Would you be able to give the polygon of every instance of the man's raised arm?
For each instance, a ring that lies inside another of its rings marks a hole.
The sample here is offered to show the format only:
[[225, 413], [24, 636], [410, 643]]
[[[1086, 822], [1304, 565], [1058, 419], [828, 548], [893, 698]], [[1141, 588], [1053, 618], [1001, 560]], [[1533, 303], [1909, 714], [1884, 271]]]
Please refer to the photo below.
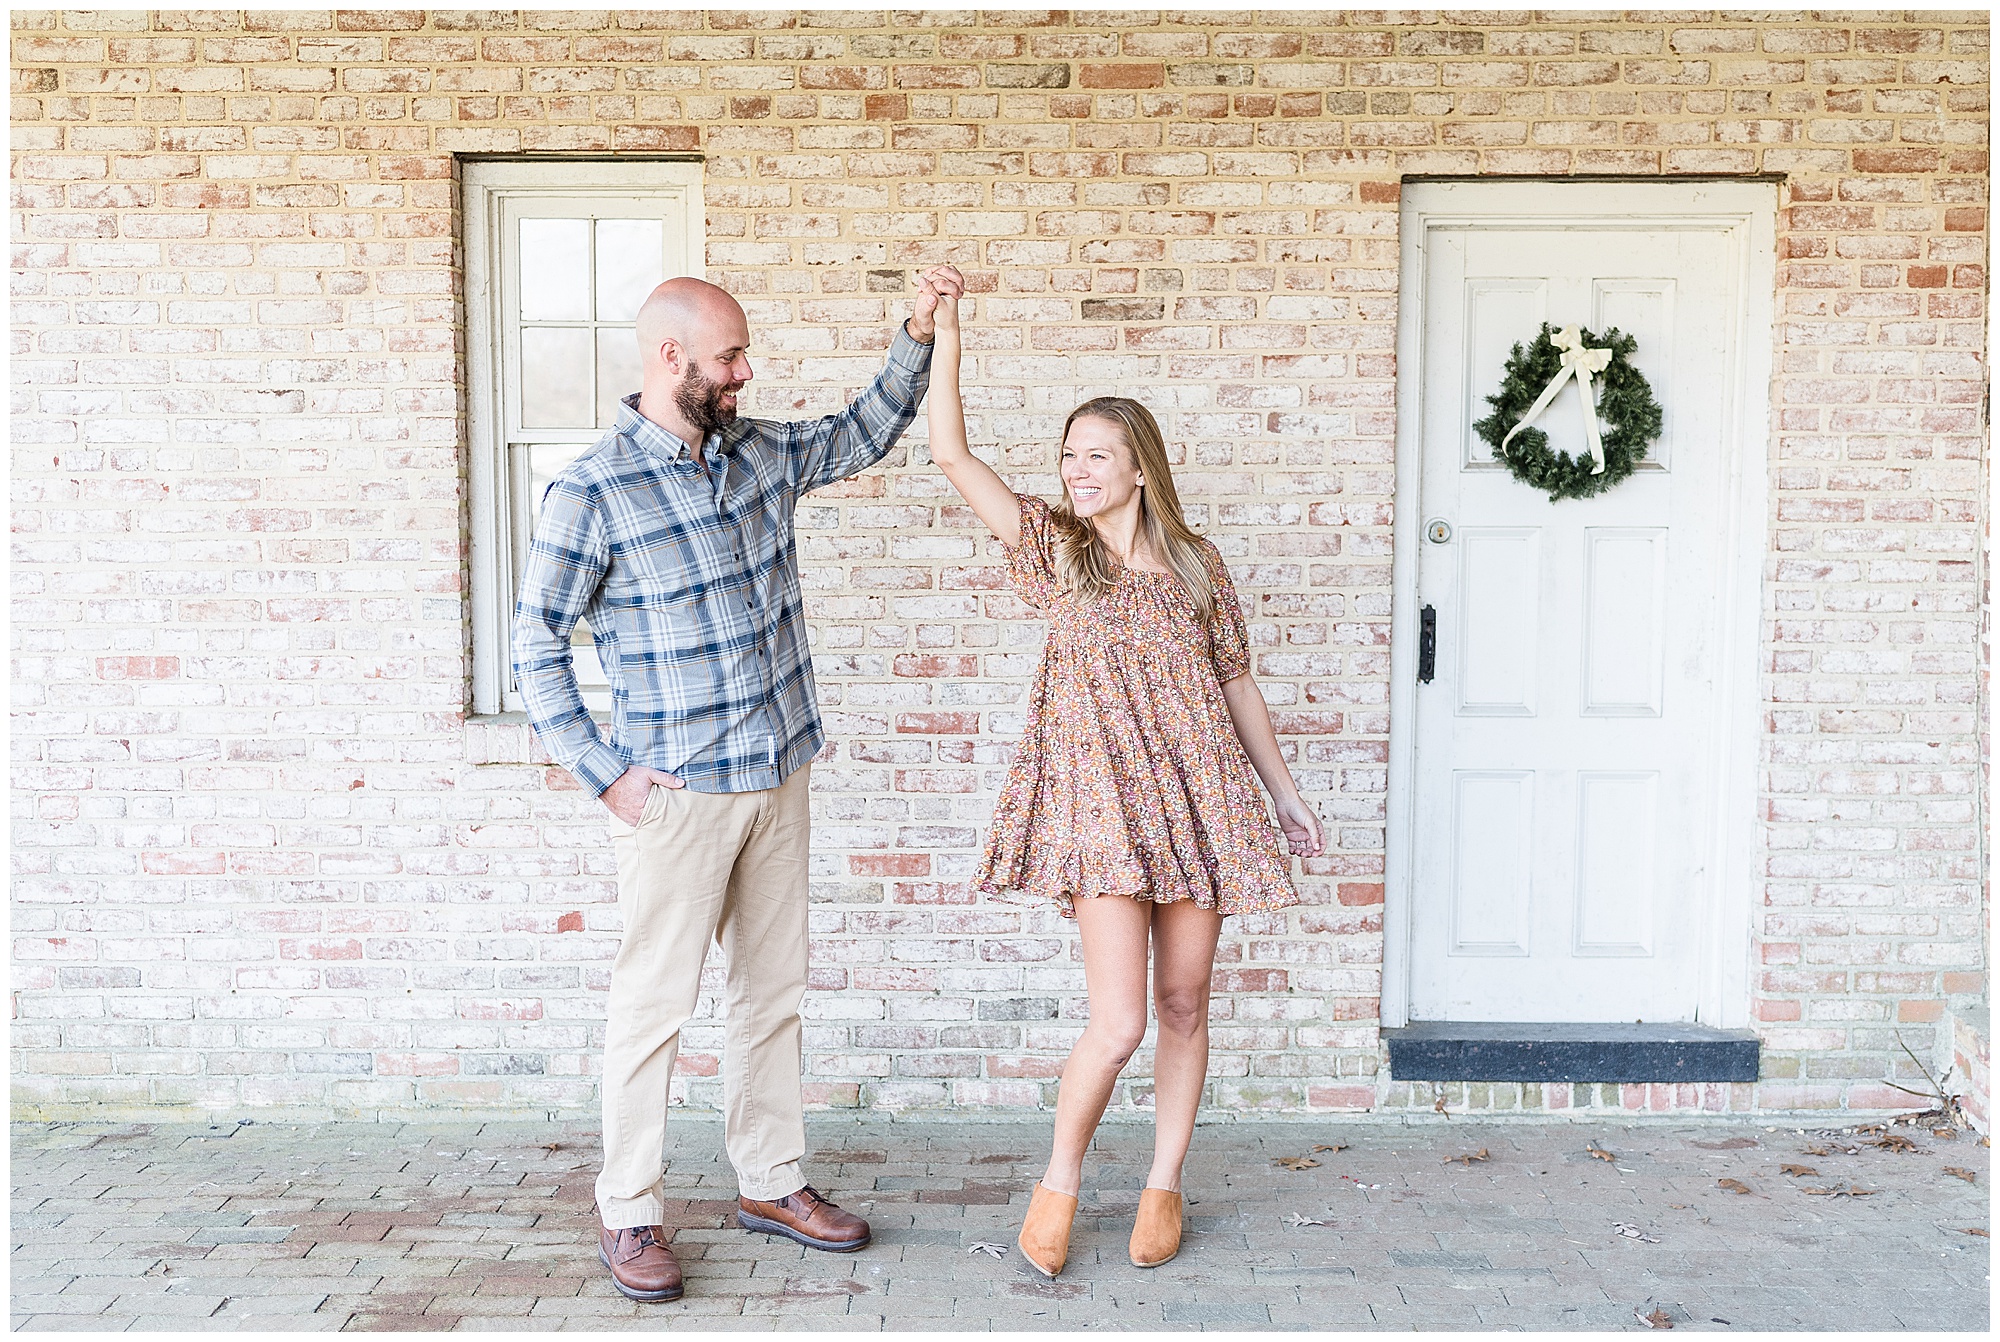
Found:
[[845, 409], [823, 419], [793, 425], [792, 457], [801, 494], [868, 469], [888, 452], [914, 418], [928, 383], [936, 307], [941, 293], [963, 294], [963, 278], [953, 266], [940, 266], [925, 274], [911, 317], [897, 328], [884, 367], [868, 388]]

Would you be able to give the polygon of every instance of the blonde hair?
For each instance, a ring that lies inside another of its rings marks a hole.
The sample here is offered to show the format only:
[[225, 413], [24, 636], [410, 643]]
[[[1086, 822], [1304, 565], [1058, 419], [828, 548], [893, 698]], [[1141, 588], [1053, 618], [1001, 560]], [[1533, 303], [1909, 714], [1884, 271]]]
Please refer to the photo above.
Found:
[[[1078, 406], [1064, 423], [1063, 442], [1077, 419], [1096, 418], [1116, 425], [1138, 471], [1146, 483], [1140, 486], [1140, 536], [1146, 550], [1169, 567], [1193, 600], [1199, 619], [1206, 623], [1215, 611], [1215, 591], [1200, 536], [1187, 525], [1172, 481], [1163, 434], [1152, 414], [1138, 401], [1122, 397], [1097, 397]], [[1066, 483], [1061, 500], [1051, 511], [1055, 535], [1053, 558], [1058, 587], [1095, 601], [1116, 585], [1112, 556], [1094, 526], [1075, 514]]]

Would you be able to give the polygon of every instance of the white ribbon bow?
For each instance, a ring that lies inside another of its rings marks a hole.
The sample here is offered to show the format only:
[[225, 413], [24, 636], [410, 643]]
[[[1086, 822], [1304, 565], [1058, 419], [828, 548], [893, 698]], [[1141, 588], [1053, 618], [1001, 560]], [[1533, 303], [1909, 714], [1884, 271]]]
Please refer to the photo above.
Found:
[[1567, 326], [1555, 334], [1552, 342], [1561, 352], [1561, 368], [1522, 417], [1502, 438], [1502, 452], [1514, 436], [1531, 425], [1574, 374], [1579, 385], [1585, 406], [1585, 429], [1588, 452], [1594, 463], [1591, 475], [1603, 474], [1605, 466], [1592, 377], [1606, 368], [1612, 357], [1611, 349], [1587, 348], [1583, 343], [1580, 326]]

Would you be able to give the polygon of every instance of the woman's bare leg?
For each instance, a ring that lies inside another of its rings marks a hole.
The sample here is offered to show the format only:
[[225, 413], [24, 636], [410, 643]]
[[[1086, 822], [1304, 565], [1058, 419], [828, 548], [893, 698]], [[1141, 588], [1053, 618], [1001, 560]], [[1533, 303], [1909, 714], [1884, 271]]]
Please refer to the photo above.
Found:
[[1155, 1052], [1155, 1152], [1147, 1186], [1179, 1192], [1182, 1166], [1190, 1144], [1207, 1072], [1209, 1040], [1209, 1004], [1212, 969], [1223, 918], [1187, 900], [1154, 906], [1152, 922], [1153, 993], [1158, 1029]]
[[1149, 902], [1109, 895], [1075, 899], [1074, 908], [1081, 939], [1090, 1010], [1088, 1024], [1067, 1058], [1060, 1082], [1052, 1153], [1042, 1184], [1053, 1191], [1076, 1196], [1080, 1189], [1083, 1158], [1121, 1070], [1143, 1040], [1147, 1023], [1147, 976], [1148, 930], [1154, 906]]

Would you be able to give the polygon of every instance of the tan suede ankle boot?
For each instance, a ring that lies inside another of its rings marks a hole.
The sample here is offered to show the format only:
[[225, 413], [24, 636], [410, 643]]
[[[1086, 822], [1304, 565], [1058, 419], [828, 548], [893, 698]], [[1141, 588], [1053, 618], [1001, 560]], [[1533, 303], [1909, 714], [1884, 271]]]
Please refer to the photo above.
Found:
[[1034, 1187], [1029, 1208], [1017, 1242], [1023, 1255], [1032, 1266], [1053, 1279], [1065, 1265], [1069, 1240], [1077, 1205], [1077, 1197], [1048, 1190], [1038, 1181]]
[[1146, 1186], [1142, 1192], [1129, 1249], [1130, 1260], [1135, 1267], [1150, 1268], [1164, 1264], [1176, 1256], [1181, 1241], [1183, 1200], [1181, 1193]]

